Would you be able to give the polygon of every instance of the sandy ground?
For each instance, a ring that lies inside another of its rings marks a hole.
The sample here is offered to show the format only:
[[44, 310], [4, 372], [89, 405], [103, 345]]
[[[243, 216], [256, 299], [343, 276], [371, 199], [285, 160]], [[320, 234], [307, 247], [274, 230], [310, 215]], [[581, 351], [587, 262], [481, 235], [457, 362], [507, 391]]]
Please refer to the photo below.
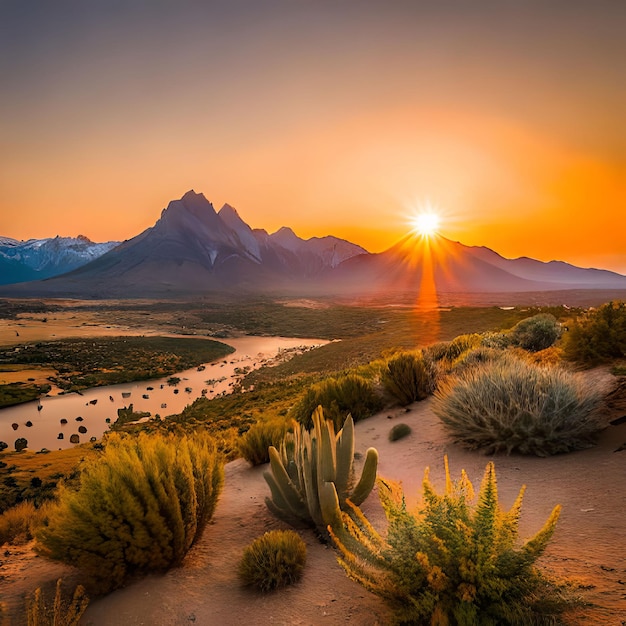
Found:
[[[311, 532], [302, 532], [308, 547], [308, 560], [303, 579], [292, 587], [264, 595], [241, 587], [235, 571], [244, 546], [267, 530], [287, 527], [272, 517], [263, 503], [268, 490], [262, 477], [263, 468], [250, 468], [242, 459], [226, 465], [226, 484], [213, 521], [181, 567], [164, 575], [149, 577], [91, 603], [82, 623], [95, 626], [182, 625], [319, 625], [351, 624], [371, 626], [389, 623], [389, 614], [381, 601], [345, 576], [332, 550], [318, 543]], [[617, 451], [626, 441], [626, 422], [605, 429], [597, 446], [584, 451], [544, 459], [515, 456], [494, 458], [502, 506], [510, 506], [522, 484], [528, 485], [521, 520], [521, 536], [531, 535], [541, 526], [556, 503], [564, 507], [555, 536], [541, 563], [559, 577], [573, 579], [584, 599], [593, 605], [568, 617], [567, 624], [616, 626], [626, 624], [626, 516], [626, 450]], [[430, 466], [433, 482], [443, 485], [443, 455], [448, 454], [453, 477], [464, 467], [477, 487], [488, 458], [456, 446], [445, 435], [427, 400], [410, 407], [380, 414], [357, 424], [357, 450], [363, 453], [372, 444], [380, 453], [379, 475], [401, 480], [409, 500], [416, 502], [425, 466]], [[67, 569], [34, 556], [30, 550], [3, 557], [0, 595], [14, 613], [22, 604], [22, 595], [43, 582], [70, 575]], [[402, 441], [390, 443], [387, 437], [390, 428], [399, 421], [409, 424], [414, 432]], [[374, 493], [362, 507], [377, 525], [383, 516]], [[626, 414], [626, 398], [615, 400], [606, 417], [612, 420]], [[597, 374], [598, 385], [609, 380], [609, 375]]]

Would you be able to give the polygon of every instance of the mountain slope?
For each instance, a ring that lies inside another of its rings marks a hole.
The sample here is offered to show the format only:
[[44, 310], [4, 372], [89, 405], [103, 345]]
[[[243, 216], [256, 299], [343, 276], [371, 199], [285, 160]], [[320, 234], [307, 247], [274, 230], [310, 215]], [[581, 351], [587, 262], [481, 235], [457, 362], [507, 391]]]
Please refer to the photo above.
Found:
[[[359, 246], [332, 236], [303, 240], [286, 226], [269, 235], [265, 230], [251, 228], [231, 205], [224, 205], [218, 213], [203, 195], [191, 191], [168, 205], [154, 226], [89, 263], [63, 276], [2, 288], [3, 295], [66, 296], [107, 298], [112, 297], [181, 297], [215, 293], [236, 294], [361, 295], [401, 293], [424, 295], [450, 293], [501, 293], [582, 289], [626, 289], [626, 277], [605, 270], [583, 269], [558, 261], [546, 263], [527, 258], [507, 259], [487, 248], [466, 246], [439, 236], [427, 238], [411, 234], [383, 253], [371, 254]], [[7, 249], [14, 245], [8, 240]]]
[[80, 234], [77, 238], [65, 237], [60, 237], [19, 241], [9, 238], [0, 237], [0, 285], [45, 278], [66, 273], [95, 259], [117, 246], [118, 242], [95, 243]]

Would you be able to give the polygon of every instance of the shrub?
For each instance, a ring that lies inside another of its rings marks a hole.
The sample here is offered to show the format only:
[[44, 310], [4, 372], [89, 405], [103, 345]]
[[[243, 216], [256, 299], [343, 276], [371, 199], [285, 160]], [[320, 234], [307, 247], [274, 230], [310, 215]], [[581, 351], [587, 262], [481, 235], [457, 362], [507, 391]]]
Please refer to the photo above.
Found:
[[507, 353], [502, 350], [481, 346], [469, 350], [456, 359], [452, 365], [451, 371], [458, 373], [469, 368], [475, 367], [481, 364], [496, 361], [503, 358], [507, 358]]
[[297, 582], [301, 577], [306, 561], [306, 545], [296, 532], [290, 530], [284, 531], [277, 530], [267, 532], [246, 547], [239, 565], [239, 574], [244, 584], [253, 586], [264, 592], [270, 591]]
[[239, 454], [254, 466], [264, 464], [269, 462], [269, 446], [279, 447], [286, 432], [288, 427], [287, 422], [283, 419], [273, 419], [271, 420], [258, 422], [252, 425], [248, 431], [242, 435], [238, 441], [238, 448]]
[[378, 453], [373, 447], [367, 450], [365, 463], [358, 483], [354, 486], [354, 425], [351, 416], [346, 419], [343, 429], [335, 435], [333, 421], [324, 419], [322, 410], [319, 406], [312, 416], [313, 428], [310, 433], [302, 426], [286, 436], [279, 450], [270, 446], [270, 471], [264, 472], [264, 477], [271, 491], [271, 498], [266, 497], [265, 502], [272, 513], [292, 525], [304, 525], [316, 528], [324, 539], [327, 535], [327, 527], [340, 521], [340, 508], [344, 507], [348, 498], [358, 506], [367, 498], [375, 483], [378, 460]]
[[55, 595], [52, 604], [44, 599], [40, 587], [35, 591], [32, 597], [27, 598], [27, 626], [78, 626], [81, 617], [87, 608], [89, 601], [82, 586], [77, 586], [71, 600], [63, 600], [62, 579], [57, 579]]
[[17, 544], [29, 542], [33, 537], [35, 532], [44, 522], [47, 516], [51, 506], [49, 502], [45, 503], [38, 508], [30, 501], [23, 501], [4, 511], [0, 516], [0, 546], [5, 543]]
[[360, 376], [353, 374], [349, 374], [338, 378], [328, 378], [310, 387], [292, 409], [291, 416], [307, 428], [312, 428], [311, 416], [318, 406], [322, 406], [326, 418], [332, 420], [336, 429], [340, 428], [349, 413], [355, 422], [370, 416], [382, 408], [382, 400], [376, 393], [371, 382]]
[[395, 355], [388, 359], [382, 370], [382, 380], [385, 390], [404, 406], [427, 397], [434, 390], [434, 371], [421, 352], [403, 352]]
[[419, 512], [409, 512], [400, 486], [390, 481], [378, 480], [379, 494], [388, 522], [385, 538], [376, 531], [355, 507], [352, 516], [344, 515], [345, 529], [331, 533], [341, 553], [339, 560], [349, 576], [383, 598], [392, 607], [397, 624], [447, 624], [461, 626], [516, 625], [537, 623], [538, 614], [564, 607], [549, 606], [552, 600], [558, 600], [555, 589], [533, 565], [551, 539], [561, 508], [555, 508], [541, 530], [523, 545], [518, 545], [518, 523], [524, 490], [523, 486], [510, 511], [504, 513], [499, 506], [494, 463], [488, 463], [476, 503], [472, 504], [473, 488], [464, 471], [456, 484], [450, 480], [446, 458], [446, 491], [442, 496], [433, 489], [427, 469], [423, 484], [423, 498]]
[[455, 438], [470, 448], [482, 448], [487, 454], [501, 451], [544, 456], [589, 447], [601, 427], [595, 412], [600, 400], [599, 394], [586, 385], [575, 375], [557, 368], [544, 368], [510, 357], [469, 369], [442, 383], [435, 394], [434, 411]]
[[390, 442], [393, 442], [404, 438], [411, 434], [412, 430], [409, 425], [404, 423], [400, 423], [393, 426], [389, 433], [388, 437]]
[[491, 348], [499, 350], [503, 350], [507, 348], [511, 345], [511, 339], [509, 333], [505, 332], [487, 332], [482, 334], [482, 336], [480, 345], [486, 348]]
[[567, 359], [586, 365], [592, 365], [626, 356], [626, 302], [610, 302], [596, 310], [592, 310], [574, 321], [565, 337], [564, 354]]
[[524, 349], [532, 352], [536, 352], [548, 348], [554, 344], [561, 334], [561, 326], [553, 315], [542, 313], [520, 321], [511, 329], [510, 333], [511, 343]]
[[455, 360], [465, 352], [481, 344], [482, 338], [480, 334], [465, 334], [458, 336], [451, 341], [447, 342], [441, 342], [431, 345], [426, 351], [426, 356], [434, 361], [448, 360], [451, 361]]
[[109, 436], [104, 452], [85, 466], [80, 477], [80, 486], [76, 492], [64, 487], [60, 492], [60, 505], [51, 511], [48, 523], [37, 534], [43, 554], [78, 567], [99, 590], [106, 591], [119, 587], [131, 577], [151, 572], [163, 571], [180, 563], [190, 547], [199, 536], [213, 514], [223, 482], [223, 468], [213, 440], [205, 434], [195, 433], [193, 438], [141, 434], [133, 439], [113, 434]]

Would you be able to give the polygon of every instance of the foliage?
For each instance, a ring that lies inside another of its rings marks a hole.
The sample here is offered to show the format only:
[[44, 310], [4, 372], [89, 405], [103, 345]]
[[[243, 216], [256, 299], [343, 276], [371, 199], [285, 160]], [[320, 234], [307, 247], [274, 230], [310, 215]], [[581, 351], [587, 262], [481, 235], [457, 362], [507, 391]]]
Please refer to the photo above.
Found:
[[590, 310], [573, 321], [565, 338], [564, 354], [567, 359], [589, 366], [615, 359], [626, 357], [626, 302], [620, 301], [616, 301], [605, 304], [596, 310]]
[[258, 538], [245, 548], [238, 570], [240, 577], [244, 583], [265, 592], [295, 583], [301, 578], [306, 562], [306, 545], [297, 533], [291, 530], [276, 530], [268, 532]]
[[33, 537], [35, 532], [44, 522], [47, 518], [48, 513], [50, 509], [50, 504], [46, 503], [37, 508], [31, 501], [23, 501], [13, 507], [6, 510], [0, 515], [0, 546], [5, 543], [9, 543], [14, 545], [29, 542]]
[[480, 345], [482, 338], [479, 334], [474, 333], [472, 334], [465, 334], [459, 335], [450, 341], [435, 343], [426, 350], [426, 356], [435, 361], [439, 361], [444, 360], [453, 361], [467, 351]]
[[18, 352], [11, 348], [0, 349], [0, 364], [13, 364], [46, 365], [57, 370], [60, 374], [51, 381], [63, 389], [73, 391], [92, 387], [162, 377], [221, 357], [232, 352], [233, 348], [222, 343], [201, 338], [143, 337], [102, 337], [85, 339], [68, 339], [24, 344]]
[[313, 428], [310, 432], [302, 425], [292, 433], [287, 433], [279, 451], [274, 446], [270, 447], [270, 470], [263, 473], [271, 492], [271, 498], [266, 497], [265, 502], [272, 513], [292, 525], [304, 525], [317, 528], [321, 536], [325, 538], [327, 526], [340, 522], [340, 508], [344, 507], [348, 498], [358, 506], [367, 498], [375, 483], [378, 459], [378, 452], [373, 448], [368, 449], [359, 482], [354, 486], [354, 423], [349, 415], [342, 428], [335, 436], [333, 421], [324, 419], [323, 410], [319, 406], [312, 416]]
[[132, 576], [161, 571], [180, 563], [190, 547], [200, 535], [213, 514], [223, 482], [223, 468], [213, 440], [206, 435], [195, 433], [193, 437], [171, 437], [141, 435], [133, 439], [111, 434], [100, 457], [87, 463], [81, 474], [79, 490], [61, 489], [58, 507], [51, 511], [48, 523], [37, 535], [45, 555], [78, 567], [101, 591], [119, 587]]
[[431, 366], [420, 350], [416, 352], [401, 352], [389, 358], [382, 369], [382, 382], [386, 391], [404, 406], [427, 397], [434, 390], [434, 374]]
[[337, 378], [329, 377], [311, 386], [300, 399], [292, 409], [291, 416], [306, 427], [310, 429], [312, 425], [311, 416], [318, 406], [322, 407], [327, 419], [332, 419], [336, 429], [340, 428], [349, 413], [356, 422], [370, 416], [382, 408], [382, 399], [377, 395], [371, 382], [357, 374], [348, 374]]
[[388, 437], [390, 442], [393, 442], [404, 438], [411, 434], [412, 430], [410, 426], [404, 423], [400, 423], [393, 426], [389, 433]]
[[537, 623], [543, 611], [557, 608], [548, 606], [556, 593], [534, 565], [550, 540], [560, 513], [560, 506], [555, 507], [542, 529], [522, 545], [518, 545], [518, 524], [524, 491], [523, 487], [509, 512], [503, 512], [499, 506], [494, 463], [488, 463], [475, 504], [472, 485], [464, 471], [459, 482], [451, 482], [446, 458], [446, 489], [443, 495], [438, 494], [429, 480], [428, 469], [424, 476], [422, 505], [415, 513], [408, 510], [399, 484], [379, 479], [379, 494], [388, 522], [387, 535], [383, 538], [356, 508], [352, 516], [344, 514], [345, 529], [331, 533], [341, 553], [340, 562], [349, 576], [383, 598], [392, 608], [397, 623], [409, 625], [447, 624], [461, 626], [527, 625]]
[[472, 368], [443, 382], [435, 393], [434, 411], [455, 438], [470, 448], [481, 448], [488, 454], [502, 451], [543, 456], [590, 447], [601, 426], [595, 413], [601, 396], [575, 375], [555, 367], [543, 368], [510, 356]]
[[288, 427], [287, 421], [282, 417], [254, 423], [247, 432], [242, 435], [238, 442], [238, 448], [239, 454], [254, 466], [264, 464], [269, 462], [269, 446], [279, 447], [283, 439]]
[[12, 383], [0, 385], [0, 408], [6, 407], [34, 400], [47, 393], [51, 389], [50, 385], [40, 385], [28, 383], [16, 382]]
[[561, 327], [556, 318], [550, 314], [542, 313], [522, 320], [513, 327], [510, 332], [511, 343], [524, 349], [532, 352], [536, 352], [548, 348], [554, 344], [561, 334]]
[[481, 364], [486, 363], [493, 362], [507, 357], [507, 352], [494, 348], [486, 347], [481, 345], [465, 352], [460, 356], [451, 364], [450, 371], [458, 374], [466, 369], [475, 367]]
[[32, 597], [27, 598], [27, 626], [78, 626], [79, 622], [89, 603], [89, 599], [85, 594], [83, 586], [77, 586], [71, 599], [63, 600], [62, 579], [57, 579], [55, 594], [52, 604], [46, 601], [42, 593], [41, 588], [37, 588]]

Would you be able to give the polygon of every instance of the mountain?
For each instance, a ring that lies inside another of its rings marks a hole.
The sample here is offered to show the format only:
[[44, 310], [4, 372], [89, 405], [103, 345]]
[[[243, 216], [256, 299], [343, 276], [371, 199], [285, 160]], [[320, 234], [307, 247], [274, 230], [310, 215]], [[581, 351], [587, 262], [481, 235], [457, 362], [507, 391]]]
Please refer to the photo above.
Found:
[[66, 273], [95, 259], [117, 246], [118, 242], [95, 243], [80, 234], [77, 238], [61, 237], [20, 241], [10, 238], [0, 237], [0, 284], [8, 284], [41, 279]]
[[[52, 278], [3, 287], [0, 294], [18, 296], [68, 296], [94, 298], [182, 297], [215, 294], [257, 294], [315, 296], [329, 295], [372, 296], [404, 293], [419, 298], [434, 294], [472, 294], [556, 291], [582, 289], [626, 290], [626, 276], [603, 270], [579, 268], [560, 261], [542, 262], [528, 258], [506, 259], [489, 248], [466, 246], [439, 236], [427, 238], [410, 234], [385, 252], [373, 254], [350, 242], [331, 236], [303, 240], [286, 226], [271, 234], [261, 229], [252, 229], [231, 205], [226, 204], [217, 213], [206, 197], [193, 191], [170, 203], [152, 227], [72, 272]], [[7, 240], [6, 250], [15, 244]]]
[[4, 293], [31, 295], [75, 295], [81, 297], [159, 297], [212, 292], [280, 292], [293, 289], [315, 280], [344, 260], [368, 252], [359, 246], [332, 236], [303, 240], [290, 231], [288, 246], [283, 229], [273, 234], [247, 226], [233, 207], [225, 204], [218, 213], [206, 197], [191, 190], [180, 199], [170, 202], [155, 225], [95, 260], [61, 277], [19, 285]]
[[397, 244], [383, 253], [367, 255], [349, 260], [339, 266], [333, 279], [343, 289], [358, 293], [416, 293], [425, 288], [441, 293], [496, 293], [542, 291], [555, 291], [571, 289], [626, 289], [626, 276], [605, 270], [580, 268], [561, 261], [543, 262], [528, 258], [506, 259], [489, 248], [467, 246], [438, 235], [428, 238], [417, 235], [408, 235]]

